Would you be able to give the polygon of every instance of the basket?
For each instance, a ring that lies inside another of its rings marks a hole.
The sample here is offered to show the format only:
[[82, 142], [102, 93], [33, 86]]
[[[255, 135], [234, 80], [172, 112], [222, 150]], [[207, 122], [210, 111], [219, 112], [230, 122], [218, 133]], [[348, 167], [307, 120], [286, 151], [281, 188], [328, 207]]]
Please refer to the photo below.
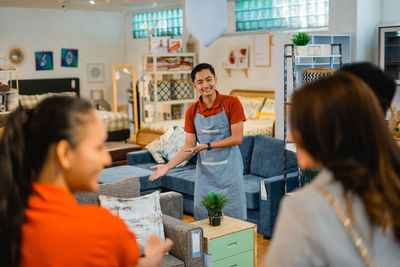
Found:
[[172, 99], [175, 100], [180, 100], [193, 99], [194, 97], [194, 89], [190, 81], [188, 80], [174, 80], [172, 84]]
[[[169, 81], [157, 81], [157, 101], [161, 102], [163, 101], [167, 101], [171, 100], [171, 93], [172, 83]], [[149, 87], [150, 101], [154, 101], [154, 85], [151, 81], [151, 83], [149, 83]]]
[[322, 78], [329, 77], [335, 70], [336, 69], [326, 68], [311, 68], [307, 69], [303, 69], [302, 72], [302, 85], [306, 85], [307, 84], [315, 81]]

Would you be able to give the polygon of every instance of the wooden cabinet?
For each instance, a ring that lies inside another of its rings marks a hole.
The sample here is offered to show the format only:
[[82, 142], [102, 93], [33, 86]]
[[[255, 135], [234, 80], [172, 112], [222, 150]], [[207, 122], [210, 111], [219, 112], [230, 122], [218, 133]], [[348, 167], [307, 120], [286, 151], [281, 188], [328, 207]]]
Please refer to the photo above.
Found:
[[206, 252], [205, 259], [206, 266], [210, 267], [211, 262], [211, 266], [226, 267], [234, 266], [239, 267], [243, 266], [244, 267], [257, 266], [256, 257], [256, 232], [257, 234], [256, 224], [251, 223], [226, 216], [224, 216], [220, 226], [213, 226], [209, 225], [208, 219], [192, 223], [199, 226], [203, 229], [204, 242], [205, 246], [204, 251]]

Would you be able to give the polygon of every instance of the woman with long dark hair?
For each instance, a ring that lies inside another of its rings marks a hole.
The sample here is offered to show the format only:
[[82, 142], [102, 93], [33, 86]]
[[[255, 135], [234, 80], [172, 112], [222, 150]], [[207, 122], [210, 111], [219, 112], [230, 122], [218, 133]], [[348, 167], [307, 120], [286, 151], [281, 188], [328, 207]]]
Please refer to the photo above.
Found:
[[165, 253], [172, 247], [171, 240], [164, 241], [156, 237], [150, 237], [145, 250], [146, 257], [139, 260], [139, 249], [134, 236], [121, 219], [100, 207], [84, 205], [79, 206], [72, 193], [78, 191], [95, 191], [98, 187], [98, 174], [110, 161], [110, 156], [105, 149], [106, 131], [88, 101], [70, 97], [52, 97], [44, 100], [31, 110], [20, 108], [13, 112], [8, 119], [0, 140], [0, 266], [158, 266], [162, 260]]
[[289, 117], [292, 136], [296, 144], [298, 161], [302, 169], [323, 168], [313, 182], [283, 200], [274, 234], [266, 259], [265, 266], [399, 266], [400, 262], [400, 148], [393, 139], [384, 120], [384, 115], [374, 94], [364, 82], [350, 74], [340, 73], [305, 86], [293, 94]]

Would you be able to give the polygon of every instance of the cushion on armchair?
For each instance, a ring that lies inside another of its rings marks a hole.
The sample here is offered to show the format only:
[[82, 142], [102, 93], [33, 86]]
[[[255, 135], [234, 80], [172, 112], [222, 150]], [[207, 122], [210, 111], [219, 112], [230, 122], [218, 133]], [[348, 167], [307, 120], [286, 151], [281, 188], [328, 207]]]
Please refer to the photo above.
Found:
[[164, 230], [162, 222], [162, 216], [160, 202], [160, 195], [158, 191], [155, 191], [154, 193], [139, 197], [133, 198], [129, 198], [113, 197], [101, 195], [99, 197], [101, 206], [102, 206], [110, 210], [113, 214], [117, 215], [122, 219], [123, 219], [129, 228], [136, 236], [137, 242], [144, 249], [147, 238], [151, 235], [158, 235], [164, 239]]
[[[283, 140], [278, 139], [269, 137], [264, 135], [257, 135], [255, 137], [252, 156], [251, 161], [250, 169], [250, 173], [256, 175], [268, 178], [274, 176], [283, 174], [283, 162], [284, 144]], [[297, 168], [297, 161], [294, 154], [287, 150], [287, 167], [288, 171], [293, 170]]]

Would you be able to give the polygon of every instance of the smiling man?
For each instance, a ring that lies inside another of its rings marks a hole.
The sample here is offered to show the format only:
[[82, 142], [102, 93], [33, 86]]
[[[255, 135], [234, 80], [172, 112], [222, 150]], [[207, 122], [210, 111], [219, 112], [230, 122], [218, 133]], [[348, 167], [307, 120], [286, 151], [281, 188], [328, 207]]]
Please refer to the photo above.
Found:
[[149, 179], [154, 180], [167, 174], [167, 172], [188, 158], [194, 153], [198, 153], [196, 169], [194, 201], [194, 220], [200, 220], [208, 217], [207, 210], [200, 205], [203, 196], [212, 191], [219, 193], [224, 192], [228, 197], [228, 201], [223, 210], [225, 215], [244, 220], [247, 220], [246, 204], [243, 180], [243, 164], [239, 147], [243, 138], [243, 123], [245, 116], [242, 105], [236, 97], [220, 94], [216, 89], [217, 80], [214, 69], [210, 64], [201, 63], [192, 70], [191, 77], [193, 85], [200, 95], [199, 100], [188, 108], [185, 118], [186, 144], [169, 163], [151, 167], [157, 171], [151, 175]]

